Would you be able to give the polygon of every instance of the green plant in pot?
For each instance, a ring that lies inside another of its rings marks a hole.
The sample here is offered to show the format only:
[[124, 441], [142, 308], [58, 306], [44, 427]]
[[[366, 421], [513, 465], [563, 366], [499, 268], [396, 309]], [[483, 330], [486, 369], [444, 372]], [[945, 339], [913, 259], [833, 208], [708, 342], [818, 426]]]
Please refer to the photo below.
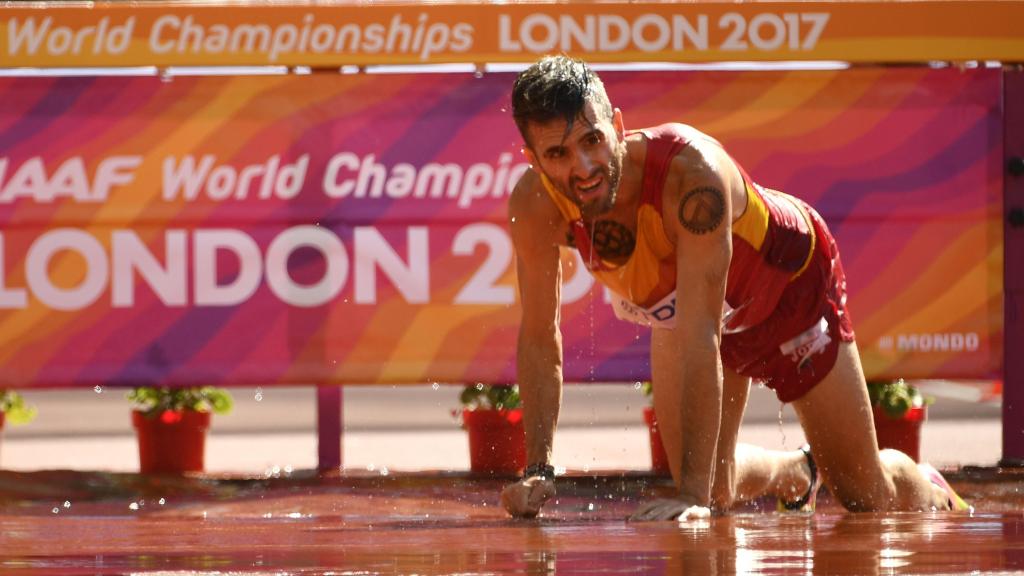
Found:
[[210, 423], [210, 413], [224, 414], [230, 412], [234, 403], [230, 393], [223, 389], [210, 386], [198, 387], [155, 387], [145, 386], [133, 388], [126, 396], [133, 404], [132, 421], [138, 436], [141, 473], [169, 473], [198, 472], [204, 470], [205, 439]]
[[496, 476], [514, 476], [521, 473], [526, 464], [525, 436], [518, 385], [502, 386], [477, 383], [466, 385], [460, 394], [462, 424], [469, 436], [471, 470], [475, 473]]
[[651, 469], [654, 474], [665, 476], [670, 475], [670, 469], [667, 456], [657, 424], [653, 402], [653, 386], [650, 380], [637, 383], [642, 394], [648, 399], [648, 403], [643, 410], [643, 414], [644, 420], [648, 428], [652, 464]]
[[27, 405], [23, 397], [17, 392], [10, 390], [0, 390], [0, 428], [6, 422], [12, 425], [17, 425], [26, 424], [34, 420], [37, 415], [37, 409], [33, 406]]
[[867, 384], [869, 397], [873, 412], [873, 418], [879, 447], [900, 450], [916, 461], [920, 461], [920, 437], [922, 425], [926, 418], [926, 408], [934, 399], [923, 396], [917, 388], [902, 379], [892, 381], [872, 381]]
[[20, 425], [33, 421], [37, 414], [37, 410], [34, 406], [30, 406], [26, 404], [23, 397], [18, 393], [14, 391], [0, 389], [0, 430], [2, 430], [5, 421], [13, 425]]

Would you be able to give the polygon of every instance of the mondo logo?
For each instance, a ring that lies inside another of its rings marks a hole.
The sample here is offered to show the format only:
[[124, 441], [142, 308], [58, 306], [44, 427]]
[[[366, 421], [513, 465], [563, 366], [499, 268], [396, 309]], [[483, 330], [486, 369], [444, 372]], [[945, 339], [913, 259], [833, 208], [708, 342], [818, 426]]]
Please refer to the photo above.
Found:
[[980, 347], [980, 337], [978, 333], [974, 332], [963, 333], [959, 332], [951, 332], [947, 333], [930, 333], [908, 334], [886, 335], [879, 339], [878, 346], [881, 350], [907, 352], [970, 352], [977, 351]]

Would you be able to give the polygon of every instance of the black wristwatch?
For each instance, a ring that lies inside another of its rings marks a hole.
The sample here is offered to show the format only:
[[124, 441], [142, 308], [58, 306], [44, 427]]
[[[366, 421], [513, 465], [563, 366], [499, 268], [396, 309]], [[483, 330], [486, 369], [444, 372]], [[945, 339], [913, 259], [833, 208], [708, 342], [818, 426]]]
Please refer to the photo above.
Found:
[[533, 477], [541, 477], [548, 480], [554, 480], [555, 476], [555, 470], [553, 466], [549, 464], [544, 464], [538, 463], [536, 464], [532, 464], [526, 467], [523, 474], [523, 479], [527, 479]]

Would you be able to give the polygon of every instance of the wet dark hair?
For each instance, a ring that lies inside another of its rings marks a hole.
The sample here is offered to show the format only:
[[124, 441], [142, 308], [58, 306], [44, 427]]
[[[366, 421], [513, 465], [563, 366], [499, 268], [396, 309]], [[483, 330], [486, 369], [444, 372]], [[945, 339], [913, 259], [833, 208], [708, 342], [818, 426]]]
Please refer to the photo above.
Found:
[[567, 122], [567, 132], [572, 129], [575, 120], [582, 117], [584, 105], [588, 100], [594, 105], [598, 114], [610, 119], [612, 115], [612, 107], [601, 80], [586, 63], [563, 55], [545, 57], [518, 75], [512, 88], [512, 108], [514, 120], [524, 140], [528, 145], [527, 127], [530, 122], [543, 124], [561, 118]]

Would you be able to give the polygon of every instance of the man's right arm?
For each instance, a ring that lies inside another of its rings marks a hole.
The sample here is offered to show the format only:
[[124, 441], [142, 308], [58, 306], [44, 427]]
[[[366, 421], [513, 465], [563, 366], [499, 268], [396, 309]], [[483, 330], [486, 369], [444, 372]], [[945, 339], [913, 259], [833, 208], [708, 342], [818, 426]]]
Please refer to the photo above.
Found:
[[[559, 249], [555, 239], [561, 227], [560, 215], [548, 199], [535, 174], [529, 171], [517, 185], [511, 199], [509, 212], [511, 236], [516, 250], [517, 274], [522, 313], [517, 349], [517, 369], [526, 433], [527, 465], [550, 465], [554, 433], [560, 408], [562, 383], [562, 350], [559, 324], [560, 312], [561, 269]], [[536, 514], [545, 500], [555, 493], [549, 478], [542, 482], [526, 478], [520, 482], [506, 487], [502, 500], [511, 515], [531, 517]]]

